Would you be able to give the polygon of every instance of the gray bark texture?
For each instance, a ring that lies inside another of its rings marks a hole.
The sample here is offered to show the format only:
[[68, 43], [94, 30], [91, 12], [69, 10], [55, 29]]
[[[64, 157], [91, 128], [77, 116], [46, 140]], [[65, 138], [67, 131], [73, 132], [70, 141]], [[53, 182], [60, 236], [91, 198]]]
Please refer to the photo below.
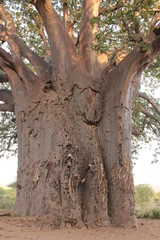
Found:
[[[0, 24], [3, 39], [8, 42], [11, 48], [12, 56], [4, 51], [0, 51], [0, 67], [6, 74], [12, 89], [9, 102], [7, 95], [3, 95], [4, 102], [9, 103], [13, 100], [18, 132], [18, 178], [17, 189], [16, 212], [24, 216], [33, 216], [51, 221], [54, 227], [64, 226], [68, 225], [81, 227], [100, 226], [119, 225], [136, 226], [134, 195], [131, 154], [131, 118], [132, 100], [138, 94], [139, 78], [142, 71], [156, 55], [160, 50], [160, 39], [157, 35], [144, 53], [138, 48], [133, 50], [124, 60], [111, 70], [102, 68], [99, 64], [96, 52], [92, 52], [91, 45], [97, 27], [92, 29], [88, 23], [93, 16], [97, 16], [99, 7], [99, 1], [84, 0], [80, 36], [79, 56], [73, 42], [62, 21], [52, 7], [50, 0], [38, 0], [33, 2], [43, 20], [49, 40], [51, 52], [51, 63], [46, 62], [22, 43], [16, 35], [14, 26], [2, 6], [0, 4], [0, 14], [8, 27], [8, 31]], [[23, 63], [22, 57], [26, 57], [34, 66], [35, 72], [31, 72]], [[89, 44], [85, 45], [88, 38]]]

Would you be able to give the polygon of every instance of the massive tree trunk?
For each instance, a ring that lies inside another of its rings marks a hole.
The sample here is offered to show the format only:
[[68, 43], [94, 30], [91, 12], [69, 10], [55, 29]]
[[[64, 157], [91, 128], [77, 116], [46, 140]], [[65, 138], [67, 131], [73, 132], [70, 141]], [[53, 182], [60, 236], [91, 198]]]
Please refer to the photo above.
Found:
[[18, 212], [24, 215], [38, 215], [42, 216], [48, 213], [55, 225], [64, 225], [67, 223], [80, 226], [84, 224], [91, 225], [96, 224], [101, 226], [105, 226], [109, 224], [108, 209], [108, 187], [101, 146], [99, 137], [98, 122], [100, 121], [102, 104], [99, 87], [94, 84], [94, 80], [83, 68], [79, 67], [72, 74], [69, 85], [64, 82], [58, 75], [56, 81], [59, 84], [48, 83], [42, 84], [38, 91], [34, 89], [24, 97], [20, 107], [17, 104], [16, 111], [16, 116], [18, 128], [19, 156], [17, 202], [16, 207]]
[[[35, 6], [42, 18], [48, 35], [51, 51], [51, 65], [47, 64], [42, 58], [22, 44], [16, 35], [16, 30], [3, 8], [0, 5], [0, 13], [8, 28], [7, 32], [2, 23], [0, 26], [3, 37], [10, 44], [12, 55], [1, 49], [0, 54], [0, 66], [7, 74], [12, 90], [14, 102], [14, 108], [18, 130], [18, 174], [16, 210], [20, 215], [31, 216], [48, 217], [54, 226], [63, 226], [67, 224], [79, 226], [107, 226], [111, 224], [136, 226], [131, 154], [131, 118], [132, 100], [138, 91], [139, 76], [143, 69], [160, 49], [160, 40], [157, 36], [144, 53], [138, 48], [132, 51], [120, 64], [110, 71], [102, 69], [98, 63], [96, 52], [93, 52], [91, 46], [96, 29], [91, 27], [89, 23], [91, 18], [98, 15], [99, 1], [91, 0], [84, 1], [80, 37], [79, 56], [64, 25], [52, 7], [50, 0], [36, 0]], [[24, 64], [23, 57], [27, 58], [33, 66], [35, 72], [31, 72]]]
[[132, 98], [135, 82], [130, 80], [133, 76], [133, 71], [130, 70], [133, 63], [134, 57], [131, 57], [131, 63], [124, 62], [121, 66], [108, 74], [102, 88], [99, 83], [100, 79], [93, 78], [80, 64], [75, 68], [67, 82], [57, 75], [50, 81], [42, 82], [36, 89], [32, 88], [23, 98], [20, 108], [17, 103], [16, 114], [19, 140], [19, 155], [17, 205], [17, 211], [22, 214], [27, 215], [37, 215], [41, 216], [48, 215], [53, 219], [54, 224], [61, 225], [71, 224], [81, 226], [84, 224], [91, 226], [95, 224], [101, 226], [107, 226], [111, 222], [115, 224], [123, 224], [136, 225], [134, 202], [131, 155], [130, 151], [131, 147], [131, 106]]
[[130, 133], [131, 101], [128, 102], [126, 98], [130, 98], [130, 92], [126, 94], [125, 100], [119, 99], [119, 88], [115, 88], [115, 82], [118, 81], [116, 73], [113, 73], [113, 85], [105, 94], [105, 98], [103, 98], [102, 91], [96, 82], [81, 66], [74, 70], [70, 79], [70, 84], [66, 84], [59, 76], [51, 82], [41, 83], [39, 88], [33, 89], [22, 97], [21, 105], [17, 104], [15, 109], [18, 129], [19, 155], [17, 201], [16, 208], [19, 213], [24, 215], [39, 216], [49, 215], [55, 225], [64, 225], [67, 223], [80, 226], [84, 224], [90, 226], [95, 224], [101, 226], [107, 226], [111, 220], [117, 224], [135, 224], [133, 185], [131, 169], [132, 165], [131, 163], [130, 144], [131, 138]]

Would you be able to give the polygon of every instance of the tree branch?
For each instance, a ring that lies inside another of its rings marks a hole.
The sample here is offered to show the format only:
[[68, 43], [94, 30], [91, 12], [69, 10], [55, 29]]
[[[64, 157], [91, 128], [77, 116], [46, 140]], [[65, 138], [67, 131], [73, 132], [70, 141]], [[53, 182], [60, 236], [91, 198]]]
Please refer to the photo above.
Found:
[[[116, 101], [118, 105], [123, 105], [126, 107], [130, 107], [128, 106], [129, 102], [128, 97], [130, 97], [134, 98], [135, 89], [139, 80], [139, 77], [144, 69], [149, 66], [160, 51], [160, 35], [157, 30], [157, 35], [154, 34], [155, 36], [153, 41], [148, 45], [148, 49], [144, 52], [141, 48], [137, 47], [132, 51], [112, 70], [108, 72], [103, 87], [104, 94], [105, 96], [111, 87], [112, 89], [113, 83], [115, 86], [115, 92], [117, 89], [117, 96]], [[118, 80], [118, 82], [116, 78], [114, 77], [117, 76]], [[160, 31], [160, 26], [159, 29]]]
[[28, 7], [33, 20], [34, 20], [34, 21], [36, 25], [38, 29], [39, 27], [40, 35], [44, 43], [45, 51], [46, 51], [46, 55], [49, 55], [50, 54], [50, 50], [48, 44], [48, 42], [45, 35], [43, 28], [43, 22], [41, 17], [38, 13], [39, 24], [38, 22], [34, 15], [32, 11], [33, 10], [28, 2], [27, 5]]
[[[74, 25], [75, 25], [77, 21], [76, 18], [69, 24], [68, 29], [69, 34], [73, 39], [73, 31]], [[77, 44], [77, 39], [76, 42]], [[76, 44], [75, 45], [76, 47]]]
[[28, 48], [28, 47], [21, 42], [19, 38], [17, 38], [17, 44], [18, 46], [21, 51], [22, 56], [28, 59], [34, 68], [34, 69], [38, 76], [43, 77], [43, 74], [44, 76], [46, 72], [49, 72], [50, 67], [47, 62], [36, 53]]
[[8, 78], [6, 74], [0, 74], [0, 83], [4, 83], [8, 82]]
[[92, 44], [96, 43], [95, 42], [95, 35], [98, 29], [97, 25], [95, 23], [93, 27], [92, 27], [90, 22], [93, 17], [97, 17], [99, 14], [100, 0], [94, 1], [96, 0], [84, 0], [83, 3], [82, 16], [80, 33], [79, 44], [79, 52], [80, 56], [83, 60], [85, 64], [88, 71], [89, 72], [94, 76], [98, 76], [97, 77], [100, 75], [100, 71], [98, 65], [97, 58], [97, 54], [92, 48]]
[[6, 52], [4, 49], [0, 48], [0, 58], [1, 56], [4, 60], [5, 61], [12, 65], [12, 67], [14, 63], [13, 60], [12, 55]]
[[10, 105], [14, 105], [13, 97], [12, 92], [6, 89], [0, 89], [0, 101], [1, 101], [5, 103]]
[[145, 108], [141, 108], [140, 111], [142, 113], [148, 118], [150, 118], [156, 121], [157, 123], [158, 121], [158, 119], [152, 114], [147, 110]]
[[78, 62], [78, 58], [74, 44], [69, 34], [65, 28], [64, 24], [53, 8], [51, 2], [51, 0], [37, 0], [35, 4], [36, 7], [43, 20], [48, 36], [52, 55], [52, 67], [53, 73], [59, 72], [57, 73], [59, 73], [66, 79], [70, 72], [73, 68]]
[[[24, 91], [24, 84], [23, 86], [22, 82], [17, 74], [13, 68], [0, 57], [0, 67], [6, 74], [10, 84], [12, 88], [12, 92], [16, 91], [15, 92], [15, 95], [16, 93], [17, 95], [16, 90]], [[16, 81], [18, 83], [17, 88], [15, 85]]]
[[[132, 26], [129, 26], [129, 23], [125, 21], [125, 19], [122, 9], [121, 12], [123, 26], [127, 32], [128, 34], [128, 38], [129, 36], [130, 41], [135, 43], [143, 41], [142, 40], [142, 36], [140, 32], [139, 24], [137, 23], [135, 27], [134, 25], [134, 29]], [[137, 34], [134, 34], [134, 30], [135, 32]]]
[[1, 35], [9, 44], [11, 48], [12, 56], [14, 67], [20, 78], [27, 81], [28, 78], [29, 80], [29, 77], [27, 73], [27, 70], [23, 62], [22, 58], [21, 53], [16, 43], [16, 31], [14, 26], [10, 19], [9, 15], [8, 14], [2, 6], [0, 3], [0, 11], [1, 17], [5, 22], [7, 26], [7, 32], [6, 30], [2, 23], [2, 21], [0, 21], [0, 31]]
[[160, 109], [153, 99], [152, 99], [145, 94], [146, 93], [139, 92], [138, 97], [142, 98], [149, 102], [158, 114], [160, 115]]
[[68, 29], [68, 4], [66, 0], [63, 0], [63, 16], [64, 20], [65, 28]]
[[[7, 31], [1, 21], [0, 19], [0, 33], [4, 40], [8, 42], [11, 48], [12, 56], [10, 60], [13, 62], [13, 66], [17, 73], [19, 77], [22, 81], [27, 83], [32, 81], [32, 78], [36, 76], [37, 75], [33, 74], [30, 70], [28, 70], [23, 61], [21, 51], [22, 53], [22, 49], [19, 48], [19, 45], [20, 45], [23, 46], [22, 42], [21, 45], [20, 42], [16, 34], [16, 29], [9, 15], [6, 11], [2, 6], [2, 4], [0, 4], [0, 11], [1, 17], [5, 23], [7, 27]], [[5, 52], [5, 56], [2, 56], [3, 60], [5, 60], [8, 53], [6, 54]], [[33, 59], [33, 66], [36, 66], [37, 64], [36, 62], [35, 64]], [[20, 44], [18, 45], [17, 43], [19, 43]]]
[[134, 137], [139, 137], [144, 131], [146, 123], [146, 118], [144, 118], [142, 125], [140, 128], [132, 128], [132, 135], [136, 136]]
[[[158, 118], [157, 120], [154, 116], [154, 115], [149, 112], [145, 109], [144, 108], [140, 110], [145, 116], [144, 120], [143, 121], [142, 126], [138, 128], [139, 127], [133, 128], [132, 129], [132, 135], [137, 136], [135, 137], [139, 137], [144, 131], [146, 125], [149, 125], [153, 132], [156, 134], [155, 129], [154, 130], [153, 126], [159, 131], [160, 131], [160, 127], [156, 124], [159, 124]], [[147, 121], [147, 119], [151, 119], [155, 121], [149, 122], [151, 121]]]
[[119, 9], [121, 7], [116, 4], [115, 5], [109, 6], [105, 8], [101, 8], [99, 12], [99, 17], [101, 15], [105, 12], [111, 11], [115, 11]]
[[14, 107], [15, 106], [11, 105], [4, 103], [5, 104], [0, 104], [0, 111], [7, 112], [7, 111], [10, 112], [14, 112]]
[[[15, 48], [12, 55], [6, 52], [4, 49], [0, 48], [0, 56], [6, 61], [12, 65], [13, 68], [14, 66], [17, 70], [21, 70], [22, 67], [26, 68], [22, 60], [22, 57], [25, 57], [30, 61], [34, 68], [36, 72], [39, 76], [41, 76], [49, 69], [49, 65], [37, 54], [31, 50], [25, 45], [23, 44], [17, 36], [14, 36], [13, 40], [11, 40], [12, 36], [8, 36], [8, 35], [5, 30], [3, 25], [1, 24], [0, 28], [1, 32], [1, 36], [3, 36], [3, 39], [9, 43], [11, 47], [11, 50], [15, 45], [17, 50], [15, 53]], [[18, 61], [17, 58], [13, 57], [18, 51]], [[22, 66], [20, 69], [18, 63], [19, 63], [19, 59]], [[18, 66], [18, 68], [15, 67]], [[22, 55], [21, 57], [21, 53]]]
[[146, 51], [142, 51], [140, 48], [136, 48], [128, 54], [124, 60], [119, 64], [119, 66], [124, 65], [126, 65], [127, 62], [130, 62], [131, 68], [130, 66], [130, 71], [134, 71], [134, 75], [141, 74], [141, 73], [146, 67], [150, 66], [150, 65], [160, 51], [160, 25], [159, 28], [156, 28], [157, 34], [154, 33], [155, 30], [152, 32], [154, 36], [154, 37], [151, 42], [148, 46], [148, 48]]

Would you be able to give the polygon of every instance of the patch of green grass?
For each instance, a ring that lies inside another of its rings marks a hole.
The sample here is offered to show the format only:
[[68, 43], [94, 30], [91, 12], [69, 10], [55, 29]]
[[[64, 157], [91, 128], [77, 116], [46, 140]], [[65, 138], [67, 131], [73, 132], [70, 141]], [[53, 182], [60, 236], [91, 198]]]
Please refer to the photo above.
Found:
[[16, 189], [14, 188], [4, 188], [0, 187], [0, 209], [13, 209], [15, 205], [16, 195]]

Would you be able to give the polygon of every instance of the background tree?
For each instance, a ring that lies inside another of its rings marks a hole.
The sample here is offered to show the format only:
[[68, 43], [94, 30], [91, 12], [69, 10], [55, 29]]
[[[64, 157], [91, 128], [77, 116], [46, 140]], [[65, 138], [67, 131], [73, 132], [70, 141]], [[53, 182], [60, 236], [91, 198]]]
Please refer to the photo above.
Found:
[[[2, 44], [0, 51], [0, 67], [5, 74], [1, 75], [1, 83], [9, 81], [11, 91], [3, 88], [0, 95], [2, 103], [0, 107], [1, 111], [15, 111], [18, 134], [18, 155], [19, 156], [16, 210], [23, 215], [48, 216], [55, 226], [70, 224], [79, 226], [86, 225], [90, 226], [95, 224], [102, 226], [107, 225], [111, 222], [117, 224], [136, 225], [132, 171], [131, 152], [131, 124], [132, 102], [138, 95], [145, 100], [158, 113], [159, 109], [158, 104], [139, 91], [141, 73], [153, 62], [152, 68], [158, 69], [159, 58], [155, 58], [160, 50], [159, 6], [154, 1], [106, 1], [91, 0], [77, 1], [65, 1], [59, 2], [47, 0], [37, 0], [33, 1], [7, 1], [0, 5], [0, 33]], [[144, 127], [153, 126], [159, 130], [158, 121], [151, 113], [136, 103], [134, 111], [143, 113], [146, 119], [143, 125], [132, 130], [137, 136], [143, 132]], [[16, 15], [16, 26], [11, 19]], [[143, 122], [141, 113], [136, 118]], [[145, 123], [152, 118], [152, 124]], [[10, 10], [11, 16], [7, 13], [6, 8]]]
[[136, 186], [135, 187], [135, 200], [137, 204], [141, 204], [148, 203], [151, 199], [152, 198], [153, 198], [155, 194], [153, 190], [149, 185], [145, 184], [140, 184]]

